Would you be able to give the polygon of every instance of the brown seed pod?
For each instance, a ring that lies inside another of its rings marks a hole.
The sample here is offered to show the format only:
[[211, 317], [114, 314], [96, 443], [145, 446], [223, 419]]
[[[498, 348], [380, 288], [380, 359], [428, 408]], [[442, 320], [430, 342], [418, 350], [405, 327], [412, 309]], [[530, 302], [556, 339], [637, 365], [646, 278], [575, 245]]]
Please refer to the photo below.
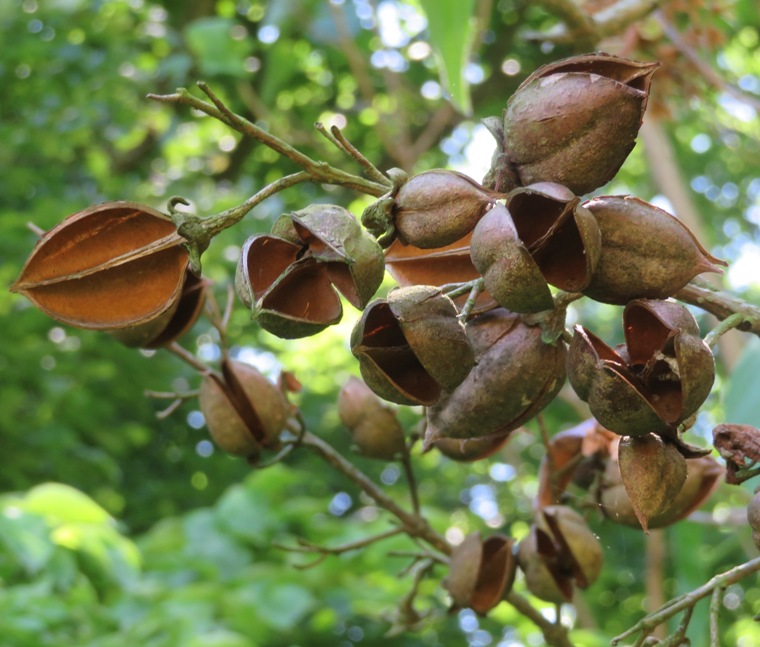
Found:
[[374, 301], [366, 308], [351, 336], [351, 350], [359, 361], [362, 376], [369, 387], [382, 398], [402, 404], [417, 404], [430, 405], [438, 401], [444, 391], [450, 391], [460, 384], [472, 367], [474, 359], [472, 349], [453, 302], [434, 286], [414, 286], [392, 290], [387, 298]]
[[476, 365], [460, 385], [427, 410], [428, 426], [426, 436], [427, 446], [442, 437], [463, 439], [503, 436], [526, 422], [549, 404], [564, 383], [566, 350], [561, 340], [552, 345], [543, 342], [540, 328], [526, 325], [519, 316], [497, 308], [468, 322], [467, 333], [475, 353]]
[[621, 437], [618, 449], [618, 461], [622, 481], [631, 504], [644, 532], [648, 534], [648, 524], [650, 520], [663, 512], [672, 504], [685, 482], [687, 475], [686, 460], [674, 445], [653, 434], [636, 437]]
[[342, 423], [348, 428], [359, 452], [365, 456], [382, 460], [392, 460], [403, 456], [405, 452], [405, 440], [402, 428], [394, 411], [379, 399], [364, 382], [353, 376], [342, 386], [338, 396], [338, 413]]
[[393, 216], [397, 236], [402, 243], [424, 249], [439, 248], [458, 241], [472, 230], [479, 220], [494, 203], [494, 195], [468, 176], [454, 171], [435, 169], [415, 175], [401, 186], [395, 196]]
[[492, 535], [483, 540], [478, 531], [469, 535], [458, 545], [452, 551], [449, 570], [445, 585], [451, 596], [454, 603], [454, 608], [472, 608], [477, 614], [485, 615], [501, 601], [512, 586], [516, 571], [516, 562], [512, 552], [514, 540], [502, 535]]
[[691, 416], [701, 405], [711, 390], [714, 378], [714, 362], [711, 351], [699, 336], [696, 321], [686, 308], [677, 303], [648, 300], [634, 300], [627, 305], [622, 316], [626, 345], [615, 351], [585, 328], [576, 326], [568, 357], [568, 377], [578, 396], [589, 404], [592, 414], [604, 427], [621, 435], [635, 436], [658, 433], [677, 443], [676, 426]]
[[463, 439], [451, 438], [440, 438], [430, 443], [429, 449], [435, 448], [447, 457], [453, 460], [461, 462], [472, 462], [488, 458], [501, 449], [509, 439], [508, 434], [500, 437], [494, 437]]
[[518, 564], [525, 574], [528, 587], [534, 595], [548, 601], [559, 603], [572, 600], [573, 585], [585, 589], [599, 577], [603, 562], [603, 552], [599, 541], [581, 516], [569, 507], [553, 504], [537, 511], [535, 524], [530, 533], [520, 544], [518, 551]]
[[599, 196], [583, 204], [595, 216], [601, 235], [601, 252], [598, 265], [588, 286], [583, 289], [584, 294], [598, 301], [622, 305], [636, 298], [664, 299], [673, 295], [697, 275], [706, 272], [722, 273], [719, 265], [726, 266], [725, 262], [710, 255], [683, 223], [663, 210], [633, 196]]
[[587, 54], [562, 60], [541, 67], [527, 78], [509, 100], [504, 114], [503, 139], [497, 153], [506, 155], [508, 167], [522, 185], [545, 181], [562, 183], [578, 195], [590, 192], [612, 179], [634, 146], [646, 106], [651, 78], [659, 64], [638, 62], [603, 54]]
[[114, 331], [147, 325], [178, 305], [186, 275], [189, 257], [175, 226], [167, 216], [147, 206], [131, 202], [118, 201], [96, 205], [70, 216], [40, 238], [11, 291], [22, 293], [47, 315], [60, 322], [81, 328]]
[[255, 461], [263, 448], [276, 448], [279, 443], [279, 435], [284, 426], [290, 411], [288, 403], [280, 390], [252, 366], [233, 360], [223, 360], [220, 374], [210, 372], [204, 375], [199, 392], [199, 403], [210, 434], [218, 446], [228, 453], [247, 457]]
[[[687, 479], [678, 493], [664, 510], [648, 520], [648, 528], [652, 529], [665, 527], [685, 518], [704, 503], [719, 483], [723, 469], [710, 455], [697, 458], [686, 458]], [[618, 460], [610, 460], [606, 465], [598, 495], [599, 505], [604, 515], [612, 521], [620, 524], [638, 528], [640, 524], [622, 481]]]

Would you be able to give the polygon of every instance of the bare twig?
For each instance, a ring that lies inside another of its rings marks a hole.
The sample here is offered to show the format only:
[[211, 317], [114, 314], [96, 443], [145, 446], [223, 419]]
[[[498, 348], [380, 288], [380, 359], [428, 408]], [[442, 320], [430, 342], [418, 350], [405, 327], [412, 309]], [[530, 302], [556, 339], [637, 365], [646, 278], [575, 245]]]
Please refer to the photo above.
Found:
[[751, 574], [760, 570], [760, 557], [757, 557], [716, 576], [703, 585], [687, 593], [672, 599], [656, 611], [647, 615], [632, 627], [614, 638], [610, 643], [613, 647], [619, 644], [623, 640], [640, 632], [647, 636], [654, 627], [666, 621], [678, 613], [693, 608], [695, 604], [718, 588], [725, 588]]
[[522, 615], [529, 619], [540, 629], [547, 644], [556, 647], [574, 647], [569, 639], [567, 629], [561, 624], [552, 622], [546, 618], [536, 609], [531, 605], [529, 601], [514, 591], [510, 591], [504, 599], [517, 610]]
[[710, 647], [720, 647], [719, 624], [719, 616], [722, 605], [725, 592], [725, 587], [718, 587], [713, 592], [710, 607]]
[[695, 306], [699, 307], [715, 316], [721, 321], [736, 313], [742, 314], [746, 320], [739, 325], [737, 329], [760, 336], [760, 307], [749, 303], [731, 294], [698, 285], [693, 281], [676, 293], [675, 298]]
[[179, 357], [183, 361], [201, 373], [206, 373], [213, 372], [212, 369], [176, 342], [172, 342], [172, 343], [164, 347], [170, 352]]
[[749, 322], [743, 313], [734, 313], [723, 320], [706, 335], [704, 339], [707, 346], [713, 349], [723, 335], [730, 330], [737, 328]]

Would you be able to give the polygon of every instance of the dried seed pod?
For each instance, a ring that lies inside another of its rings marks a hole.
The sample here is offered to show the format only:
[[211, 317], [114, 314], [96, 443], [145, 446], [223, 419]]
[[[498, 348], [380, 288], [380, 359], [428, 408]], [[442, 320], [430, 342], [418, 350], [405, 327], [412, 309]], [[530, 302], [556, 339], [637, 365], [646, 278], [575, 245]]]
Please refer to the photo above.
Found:
[[355, 444], [360, 453], [368, 457], [383, 460], [392, 460], [405, 454], [405, 441], [403, 431], [394, 411], [381, 401], [361, 380], [352, 376], [342, 387], [338, 396], [338, 413], [342, 423], [349, 429]]
[[467, 333], [475, 353], [476, 365], [457, 388], [427, 410], [426, 444], [430, 444], [442, 437], [457, 438], [481, 438], [491, 436], [504, 436], [530, 419], [549, 404], [564, 383], [566, 350], [562, 340], [549, 345], [542, 341], [540, 328], [526, 325], [519, 316], [497, 308], [468, 322]]
[[251, 366], [234, 360], [223, 360], [221, 367], [221, 374], [211, 373], [204, 374], [199, 393], [199, 403], [210, 434], [218, 446], [228, 453], [247, 457], [253, 462], [264, 448], [276, 448], [279, 443], [279, 437], [289, 414], [289, 406], [281, 391], [257, 370]]
[[244, 244], [236, 274], [236, 290], [243, 303], [251, 309], [252, 315], [266, 330], [284, 338], [296, 338], [314, 334], [342, 319], [342, 307], [338, 292], [357, 308], [363, 308], [381, 283], [384, 271], [382, 251], [376, 241], [363, 230], [350, 213], [341, 207], [320, 204], [289, 214], [291, 225], [281, 217], [275, 224], [275, 230], [282, 235], [255, 235]]
[[183, 245], [186, 241], [178, 234], [175, 226], [167, 216], [147, 206], [131, 202], [118, 201], [96, 205], [72, 215], [41, 237], [11, 290], [25, 295], [43, 312], [57, 321], [81, 328], [113, 331], [146, 325], [177, 306], [185, 280], [189, 257]]
[[648, 533], [649, 520], [665, 511], [673, 502], [680, 491], [687, 477], [687, 468], [685, 459], [674, 445], [653, 434], [647, 434], [636, 438], [624, 437], [620, 440], [618, 451], [618, 462], [623, 484], [634, 511], [645, 533]]
[[651, 78], [659, 64], [638, 62], [603, 54], [588, 54], [562, 60], [541, 67], [527, 78], [509, 100], [504, 115], [503, 140], [496, 153], [506, 154], [509, 167], [522, 185], [545, 181], [562, 183], [578, 195], [590, 192], [612, 179], [634, 146], [646, 106]]
[[599, 196], [583, 204], [594, 215], [601, 233], [601, 252], [598, 265], [588, 286], [583, 289], [584, 294], [598, 301], [622, 305], [636, 298], [662, 299], [672, 296], [693, 278], [704, 272], [723, 273], [719, 266], [727, 263], [710, 255], [685, 225], [672, 215], [642, 200], [629, 196]]
[[[458, 241], [440, 248], [426, 250], [410, 245], [405, 245], [397, 240], [386, 250], [385, 261], [388, 272], [401, 287], [407, 287], [415, 285], [427, 285], [440, 286], [452, 283], [469, 281], [479, 278], [480, 275], [473, 265], [470, 255], [471, 232]], [[473, 313], [483, 312], [498, 305], [487, 292], [482, 292], [478, 298]], [[460, 307], [467, 298], [466, 294], [453, 300]]]
[[127, 346], [152, 349], [163, 347], [177, 340], [190, 330], [199, 317], [205, 303], [206, 289], [211, 283], [195, 275], [188, 268], [180, 296], [175, 305], [160, 316], [150, 322], [134, 327], [117, 330], [110, 333], [114, 338]]
[[458, 241], [472, 230], [479, 220], [494, 203], [494, 195], [474, 180], [463, 174], [454, 171], [435, 169], [415, 175], [400, 187], [394, 198], [393, 217], [397, 236], [402, 243], [424, 249], [439, 248]]
[[471, 252], [473, 263], [483, 276], [486, 288], [502, 306], [515, 312], [538, 312], [554, 307], [547, 283], [567, 291], [579, 291], [588, 285], [597, 262], [601, 243], [600, 234], [595, 220], [589, 211], [579, 205], [580, 201], [566, 186], [545, 182], [513, 191], [508, 195], [506, 208], [499, 203], [480, 220], [473, 233]]
[[351, 337], [351, 350], [359, 361], [362, 375], [368, 386], [382, 398], [403, 404], [419, 404], [430, 405], [438, 401], [444, 391], [450, 391], [463, 381], [473, 364], [473, 352], [463, 326], [457, 317], [457, 310], [452, 301], [437, 288], [430, 286], [414, 286], [392, 290], [387, 298], [374, 301], [366, 308]]
[[558, 603], [571, 600], [574, 585], [584, 589], [591, 585], [599, 576], [603, 562], [603, 554], [601, 544], [581, 516], [570, 508], [560, 505], [552, 505], [539, 510], [529, 536], [519, 544], [518, 564], [524, 572], [529, 590], [541, 599]]
[[605, 427], [621, 435], [636, 436], [657, 433], [678, 442], [675, 427], [696, 412], [710, 392], [714, 378], [714, 362], [711, 351], [699, 337], [696, 322], [686, 308], [673, 302], [634, 300], [627, 305], [622, 316], [626, 346], [616, 351], [581, 326], [576, 326], [568, 357], [568, 377], [578, 396], [588, 403], [594, 417]]
[[[648, 520], [648, 528], [652, 529], [665, 527], [683, 519], [705, 502], [719, 482], [722, 468], [710, 455], [697, 458], [686, 459], [687, 478], [680, 490], [665, 509]], [[598, 495], [598, 501], [603, 514], [612, 521], [632, 527], [640, 527], [639, 521], [623, 484], [618, 460], [609, 460], [605, 469]]]
[[516, 571], [516, 562], [512, 552], [514, 540], [502, 535], [492, 535], [483, 540], [478, 531], [469, 535], [452, 550], [449, 572], [445, 583], [454, 603], [454, 608], [472, 608], [477, 614], [485, 615], [501, 601], [512, 586]]

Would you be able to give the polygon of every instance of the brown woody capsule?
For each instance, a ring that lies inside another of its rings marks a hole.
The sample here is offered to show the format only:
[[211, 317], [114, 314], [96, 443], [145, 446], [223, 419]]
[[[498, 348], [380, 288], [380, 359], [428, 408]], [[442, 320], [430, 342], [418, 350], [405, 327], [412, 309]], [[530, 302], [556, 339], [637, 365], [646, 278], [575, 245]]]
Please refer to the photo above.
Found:
[[539, 68], [524, 81], [508, 102], [504, 117], [504, 139], [498, 152], [506, 154], [509, 169], [517, 176], [522, 185], [545, 181], [562, 183], [578, 195], [590, 192], [612, 179], [634, 146], [646, 106], [651, 77], [659, 64], [637, 62], [603, 54], [588, 54], [562, 60]]
[[[705, 502], [719, 482], [722, 468], [711, 456], [703, 456], [699, 458], [686, 459], [687, 478], [678, 493], [663, 511], [649, 519], [648, 528], [652, 529], [665, 527], [683, 519]], [[610, 460], [606, 466], [599, 491], [599, 504], [604, 516], [617, 523], [633, 527], [640, 527], [639, 521], [623, 484], [618, 461]]]
[[674, 445], [653, 434], [648, 434], [637, 438], [624, 437], [620, 440], [618, 451], [618, 460], [622, 482], [635, 513], [645, 533], [648, 533], [648, 524], [651, 519], [664, 512], [673, 502], [683, 486], [687, 476], [686, 460]]
[[483, 540], [478, 532], [469, 535], [452, 550], [449, 572], [445, 583], [454, 603], [454, 608], [471, 608], [477, 613], [484, 615], [498, 604], [512, 587], [516, 571], [516, 562], [511, 550], [515, 540], [501, 535], [492, 535]]
[[359, 361], [362, 376], [369, 387], [382, 398], [396, 403], [430, 405], [438, 401], [444, 391], [450, 391], [460, 384], [472, 367], [474, 359], [472, 349], [453, 302], [434, 286], [414, 286], [392, 290], [387, 298], [374, 301], [366, 308], [351, 337], [351, 350]]
[[498, 437], [475, 438], [469, 439], [441, 438], [430, 443], [430, 447], [436, 449], [449, 458], [456, 461], [465, 462], [472, 462], [484, 459], [489, 457], [502, 448], [509, 439], [509, 435]]
[[634, 300], [624, 309], [623, 322], [626, 345], [618, 350], [614, 350], [581, 326], [576, 326], [568, 357], [568, 377], [578, 396], [588, 403], [594, 417], [605, 427], [621, 435], [636, 436], [656, 433], [677, 441], [676, 426], [695, 413], [710, 392], [714, 378], [714, 361], [710, 350], [697, 334], [696, 322], [686, 308], [673, 302]]
[[485, 189], [476, 181], [461, 173], [439, 169], [424, 172], [414, 176], [401, 186], [396, 195], [393, 215], [397, 236], [402, 243], [425, 249], [442, 247], [453, 243], [469, 233], [494, 202], [493, 194]]
[[228, 453], [247, 457], [251, 460], [257, 458], [263, 448], [276, 448], [279, 442], [279, 435], [285, 424], [289, 413], [289, 406], [280, 390], [258, 371], [249, 365], [233, 360], [224, 360], [221, 367], [221, 375], [209, 373], [204, 376], [199, 393], [200, 406], [210, 434], [218, 446]]
[[519, 316], [500, 309], [478, 316], [467, 324], [467, 334], [475, 351], [476, 365], [462, 383], [427, 411], [428, 428], [425, 442], [429, 444], [441, 437], [458, 438], [481, 438], [489, 436], [504, 436], [530, 419], [549, 404], [564, 383], [566, 350], [563, 341], [548, 345], [542, 341], [540, 328], [526, 325]]
[[727, 263], [710, 255], [685, 225], [672, 215], [642, 200], [629, 196], [600, 196], [583, 204], [594, 215], [601, 233], [601, 252], [598, 265], [588, 286], [583, 289], [584, 294], [598, 301], [622, 305], [636, 298], [664, 299], [673, 295], [696, 276], [704, 272], [723, 273], [719, 266]]
[[342, 423], [349, 429], [355, 444], [360, 453], [368, 457], [383, 460], [392, 460], [404, 455], [405, 449], [405, 442], [403, 431], [394, 411], [382, 402], [361, 380], [352, 376], [341, 389], [338, 396], [338, 413]]
[[186, 277], [189, 257], [175, 226], [167, 216], [147, 206], [131, 202], [118, 201], [96, 205], [70, 216], [40, 238], [11, 291], [23, 293], [38, 308], [57, 321], [80, 328], [112, 331], [147, 326], [178, 305]]

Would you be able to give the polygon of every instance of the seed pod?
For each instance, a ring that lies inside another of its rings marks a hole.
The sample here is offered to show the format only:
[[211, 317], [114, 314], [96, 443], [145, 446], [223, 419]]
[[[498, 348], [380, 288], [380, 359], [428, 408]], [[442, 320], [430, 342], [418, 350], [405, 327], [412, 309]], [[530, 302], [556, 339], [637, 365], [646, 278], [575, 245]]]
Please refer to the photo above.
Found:
[[235, 360], [223, 360], [221, 367], [221, 375], [211, 372], [204, 375], [199, 394], [200, 407], [211, 435], [217, 445], [230, 454], [245, 456], [253, 462], [264, 448], [276, 448], [279, 443], [279, 435], [289, 415], [289, 406], [280, 390], [253, 367]]
[[11, 290], [25, 295], [43, 312], [57, 321], [80, 328], [112, 331], [132, 328], [149, 324], [177, 306], [185, 280], [189, 257], [175, 226], [167, 216], [149, 207], [131, 202], [118, 201], [96, 205], [72, 215], [41, 237]]
[[382, 398], [402, 404], [417, 404], [430, 405], [438, 401], [444, 391], [450, 391], [463, 381], [473, 364], [473, 352], [464, 329], [457, 317], [457, 310], [452, 301], [437, 288], [430, 286], [415, 286], [391, 291], [387, 298], [374, 301], [366, 308], [351, 337], [351, 350], [359, 361], [362, 376], [369, 387]]
[[541, 328], [526, 325], [519, 316], [498, 308], [477, 317], [467, 324], [467, 334], [475, 351], [476, 365], [460, 385], [427, 410], [426, 445], [430, 444], [441, 437], [456, 438], [476, 438], [504, 436], [530, 419], [549, 404], [564, 383], [566, 350], [562, 340], [548, 345], [541, 340]]
[[363, 230], [350, 213], [341, 207], [319, 204], [290, 214], [291, 226], [281, 217], [273, 226], [280, 235], [255, 235], [244, 244], [236, 274], [236, 292], [263, 328], [283, 338], [294, 338], [312, 335], [341, 320], [342, 308], [338, 292], [357, 308], [363, 308], [382, 282], [384, 270], [382, 251], [377, 242]]
[[483, 540], [478, 531], [469, 535], [452, 550], [449, 574], [444, 584], [451, 596], [454, 603], [454, 608], [472, 608], [477, 614], [485, 615], [501, 601], [512, 586], [516, 571], [516, 562], [511, 550], [515, 540], [501, 535], [492, 535]]
[[[665, 509], [648, 519], [648, 528], [652, 529], [665, 527], [685, 518], [704, 503], [719, 483], [722, 467], [710, 456], [703, 456], [699, 458], [686, 459], [687, 477], [679, 492]], [[598, 499], [601, 510], [606, 517], [617, 523], [633, 527], [640, 527], [640, 524], [622, 481], [619, 464], [616, 460], [610, 460], [606, 466], [599, 491]]]
[[188, 268], [180, 296], [175, 305], [160, 316], [148, 323], [133, 327], [117, 330], [110, 333], [114, 338], [127, 346], [152, 349], [163, 347], [177, 340], [190, 330], [199, 317], [205, 302], [206, 290], [211, 283], [193, 274]]
[[673, 502], [680, 491], [687, 477], [686, 461], [675, 446], [652, 434], [648, 434], [636, 438], [624, 437], [620, 440], [618, 451], [618, 459], [622, 482], [635, 513], [642, 527], [647, 535], [649, 520], [665, 511]]
[[546, 507], [537, 512], [535, 524], [527, 538], [520, 542], [518, 553], [518, 564], [525, 574], [528, 587], [534, 595], [548, 601], [559, 603], [572, 600], [573, 584], [584, 590], [599, 577], [603, 562], [603, 554], [600, 542], [579, 514], [567, 506], [555, 505]]
[[509, 100], [504, 116], [504, 139], [499, 150], [507, 155], [509, 166], [523, 186], [537, 182], [548, 181], [563, 184], [579, 195], [590, 192], [612, 179], [634, 146], [646, 106], [651, 77], [659, 64], [637, 62], [603, 54], [587, 54], [566, 59], [541, 67], [528, 77]]
[[361, 380], [352, 376], [342, 387], [338, 396], [338, 413], [342, 423], [349, 429], [355, 444], [360, 453], [368, 457], [383, 460], [392, 460], [405, 454], [405, 441], [403, 431], [394, 411], [381, 401]]
[[696, 322], [686, 308], [673, 302], [634, 300], [627, 305], [623, 314], [623, 326], [627, 345], [615, 351], [583, 327], [576, 326], [568, 357], [568, 377], [578, 396], [588, 403], [594, 417], [605, 427], [621, 435], [636, 436], [657, 433], [677, 442], [676, 427], [696, 411], [710, 392], [714, 378], [714, 362], [711, 351], [699, 337]]
[[401, 186], [395, 196], [393, 215], [397, 236], [402, 243], [425, 249], [442, 247], [458, 241], [473, 229], [479, 220], [494, 203], [494, 196], [474, 180], [461, 173], [437, 169], [424, 172], [414, 176]]
[[580, 200], [566, 187], [546, 182], [512, 191], [508, 196], [506, 208], [499, 203], [480, 220], [473, 233], [471, 248], [473, 264], [483, 276], [486, 288], [501, 305], [514, 312], [538, 312], [553, 308], [553, 301], [547, 283], [567, 291], [579, 291], [588, 285], [597, 262], [601, 241], [597, 224], [590, 212], [579, 204]]
[[719, 266], [727, 263], [712, 256], [706, 251], [687, 227], [672, 215], [642, 200], [629, 196], [600, 196], [583, 204], [594, 215], [601, 233], [601, 252], [598, 265], [588, 286], [583, 289], [584, 294], [598, 301], [622, 305], [636, 298], [664, 299], [673, 295], [696, 276], [704, 272], [723, 273]]

